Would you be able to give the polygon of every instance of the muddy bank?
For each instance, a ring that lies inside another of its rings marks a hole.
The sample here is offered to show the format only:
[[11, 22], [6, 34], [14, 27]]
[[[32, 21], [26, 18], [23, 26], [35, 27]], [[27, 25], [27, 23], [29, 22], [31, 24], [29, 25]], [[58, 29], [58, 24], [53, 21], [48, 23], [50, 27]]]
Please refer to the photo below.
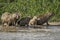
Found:
[[19, 25], [19, 27], [11, 26], [7, 27], [9, 26], [6, 27], [2, 27], [4, 26], [0, 25], [0, 31], [3, 32], [15, 32], [26, 31], [24, 32], [29, 31], [33, 32], [37, 31], [35, 32], [40, 31], [51, 30], [56, 29], [60, 29], [60, 22], [49, 22], [50, 25], [48, 26], [44, 25], [46, 24], [42, 25], [35, 25], [31, 26], [27, 27], [29, 26], [24, 26], [20, 27]]

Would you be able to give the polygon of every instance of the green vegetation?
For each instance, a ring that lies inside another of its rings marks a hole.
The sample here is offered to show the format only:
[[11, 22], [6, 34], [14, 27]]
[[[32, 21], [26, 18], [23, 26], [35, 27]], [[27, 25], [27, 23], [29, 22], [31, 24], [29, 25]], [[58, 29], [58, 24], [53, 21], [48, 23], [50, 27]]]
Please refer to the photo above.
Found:
[[16, 12], [16, 11], [21, 13], [23, 16], [23, 17], [31, 15], [29, 16], [32, 16], [37, 15], [51, 11], [53, 11], [55, 14], [54, 18], [53, 16], [52, 19], [49, 21], [60, 21], [60, 0], [0, 0], [0, 15], [4, 12], [6, 11], [11, 12]]

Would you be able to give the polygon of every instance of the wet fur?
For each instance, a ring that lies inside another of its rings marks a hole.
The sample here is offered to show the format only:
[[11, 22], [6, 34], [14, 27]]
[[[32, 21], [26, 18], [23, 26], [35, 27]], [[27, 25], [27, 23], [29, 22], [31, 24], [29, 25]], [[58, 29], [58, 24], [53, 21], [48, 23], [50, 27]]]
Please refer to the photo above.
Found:
[[8, 12], [6, 12], [2, 14], [1, 19], [3, 25], [10, 25], [8, 26], [16, 25], [17, 20], [21, 17], [20, 16], [18, 13], [14, 13], [12, 14]]
[[34, 25], [36, 25], [37, 21], [37, 16], [34, 16], [29, 22], [29, 26]]
[[53, 16], [54, 13], [49, 13], [51, 12], [41, 15], [38, 16], [37, 25], [43, 25], [45, 22], [48, 26], [49, 25], [48, 22], [51, 16]]
[[18, 22], [19, 25], [22, 26], [28, 26], [29, 21], [33, 18], [31, 17], [23, 17], [25, 18], [21, 18]]

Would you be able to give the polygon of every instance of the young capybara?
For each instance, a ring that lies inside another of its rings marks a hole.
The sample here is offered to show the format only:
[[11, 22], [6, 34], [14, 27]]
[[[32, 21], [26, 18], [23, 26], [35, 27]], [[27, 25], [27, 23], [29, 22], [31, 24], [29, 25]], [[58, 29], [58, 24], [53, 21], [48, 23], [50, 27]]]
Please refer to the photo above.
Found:
[[42, 15], [39, 15], [37, 21], [37, 25], [43, 25], [45, 22], [48, 26], [49, 25], [48, 22], [49, 19], [51, 19], [49, 18], [55, 14], [50, 12]]
[[29, 20], [33, 18], [29, 16], [25, 17], [24, 17], [19, 20], [18, 23], [20, 26], [28, 26], [29, 21], [31, 21]]
[[3, 25], [9, 25], [10, 24], [11, 16], [9, 15], [12, 15], [8, 12], [6, 12], [2, 14], [1, 19]]
[[38, 24], [37, 23], [37, 16], [34, 16], [29, 22], [29, 26], [34, 25]]
[[12, 18], [11, 17], [12, 25], [16, 26], [15, 25], [17, 26], [19, 24], [17, 23], [20, 18], [21, 14], [20, 14], [16, 12], [16, 13], [11, 14]]
[[17, 13], [10, 14], [9, 12], [4, 12], [6, 13], [2, 14], [1, 19], [3, 25], [10, 25], [8, 26], [12, 25], [16, 25], [16, 23], [20, 17], [21, 16]]

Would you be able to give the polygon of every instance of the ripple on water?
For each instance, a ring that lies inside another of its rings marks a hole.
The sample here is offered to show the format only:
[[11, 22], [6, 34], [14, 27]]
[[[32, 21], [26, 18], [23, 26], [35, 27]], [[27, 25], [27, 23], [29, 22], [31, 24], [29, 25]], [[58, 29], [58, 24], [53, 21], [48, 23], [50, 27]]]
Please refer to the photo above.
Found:
[[[17, 33], [13, 32], [14, 33], [10, 32], [0, 32], [0, 40], [60, 40], [60, 29], [56, 29], [58, 28], [54, 29], [50, 29], [52, 30], [44, 29], [44, 31], [42, 32], [37, 31], [39, 32], [30, 32], [32, 31], [24, 32], [15, 32]], [[38, 30], [39, 30], [39, 29], [38, 28]]]
[[35, 33], [36, 32], [32, 33], [26, 32], [28, 33], [24, 32], [26, 33], [17, 32], [15, 33], [7, 32], [0, 32], [0, 40], [60, 40], [60, 32], [51, 32], [48, 31], [44, 32], [37, 32]]

